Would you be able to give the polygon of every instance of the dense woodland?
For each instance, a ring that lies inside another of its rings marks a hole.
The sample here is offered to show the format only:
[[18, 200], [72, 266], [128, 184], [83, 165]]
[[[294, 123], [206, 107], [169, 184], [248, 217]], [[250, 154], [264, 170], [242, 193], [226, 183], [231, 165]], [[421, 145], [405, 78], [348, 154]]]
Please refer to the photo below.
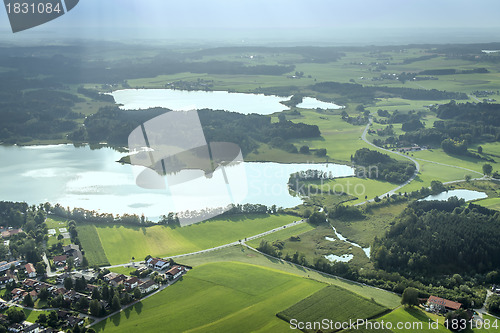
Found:
[[398, 97], [411, 100], [435, 100], [458, 99], [468, 99], [467, 95], [463, 93], [441, 91], [434, 89], [429, 90], [408, 88], [404, 88], [380, 86], [364, 86], [360, 84], [350, 83], [326, 82], [314, 84], [311, 88], [313, 90], [320, 93], [335, 93], [340, 95], [350, 101], [366, 103], [372, 102], [375, 98], [392, 97]]
[[[285, 140], [291, 139], [320, 137], [319, 128], [315, 125], [308, 125], [301, 123], [294, 123], [283, 118], [277, 123], [272, 123], [270, 117], [256, 114], [245, 115], [233, 112], [203, 109], [198, 111], [207, 142], [232, 142], [239, 145], [244, 155], [259, 147], [259, 143], [267, 143], [274, 147], [297, 153], [297, 148]], [[98, 113], [88, 117], [85, 121], [85, 127], [81, 127], [69, 136], [74, 141], [97, 143], [103, 141], [113, 145], [128, 146], [128, 136], [132, 130], [144, 122], [170, 110], [158, 108], [138, 112], [133, 110], [125, 111], [115, 107], [101, 108]]]
[[395, 183], [402, 183], [409, 179], [414, 173], [416, 169], [414, 163], [408, 162], [398, 161], [385, 154], [366, 148], [358, 149], [352, 157], [352, 161], [357, 166], [356, 173], [357, 176], [363, 178], [371, 178], [384, 180]]
[[482, 274], [500, 269], [500, 257], [496, 254], [500, 244], [500, 215], [484, 208], [479, 209], [473, 205], [462, 209], [463, 200], [451, 199], [447, 202], [417, 202], [411, 205], [395, 221], [389, 232], [382, 238], [375, 241], [372, 254], [377, 267], [390, 271], [396, 271], [408, 276], [417, 276], [422, 273], [428, 276], [458, 273], [472, 275], [478, 273]]

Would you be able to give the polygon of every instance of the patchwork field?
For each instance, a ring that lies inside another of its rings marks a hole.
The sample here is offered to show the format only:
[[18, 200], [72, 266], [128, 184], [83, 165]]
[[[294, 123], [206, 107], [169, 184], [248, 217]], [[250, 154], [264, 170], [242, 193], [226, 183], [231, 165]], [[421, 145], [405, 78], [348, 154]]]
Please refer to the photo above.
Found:
[[[302, 322], [321, 322], [324, 318], [337, 323], [349, 322], [349, 320], [355, 321], [359, 319], [370, 319], [388, 310], [388, 309], [368, 299], [359, 296], [353, 293], [335, 286], [328, 286], [312, 295], [295, 304], [289, 308], [277, 314], [278, 317], [288, 322], [292, 319]], [[316, 332], [318, 329], [306, 329], [305, 332]], [[322, 332], [332, 332], [337, 330], [324, 330]]]
[[214, 251], [181, 258], [180, 262], [194, 267], [210, 263], [219, 262], [231, 262], [236, 261], [278, 270], [333, 285], [335, 285], [369, 299], [373, 298], [378, 303], [389, 308], [394, 308], [400, 305], [400, 297], [390, 292], [345, 280], [325, 274], [320, 273], [289, 263], [257, 253], [243, 246], [235, 246]]
[[226, 262], [199, 266], [188, 272], [183, 279], [165, 290], [94, 326], [97, 332], [156, 332], [160, 326], [163, 331], [174, 332], [289, 332], [289, 325], [275, 316], [276, 313], [323, 288], [326, 284], [276, 270], [242, 263]]
[[107, 226], [97, 225], [96, 229], [106, 256], [111, 264], [117, 264], [129, 262], [133, 257], [137, 260], [141, 260], [148, 255], [161, 256], [166, 256], [193, 252], [218, 246], [229, 243], [285, 225], [298, 219], [297, 217], [288, 215], [246, 215], [244, 216], [235, 216], [228, 218], [220, 218], [180, 228], [172, 228], [164, 226], [141, 227], [119, 226]]

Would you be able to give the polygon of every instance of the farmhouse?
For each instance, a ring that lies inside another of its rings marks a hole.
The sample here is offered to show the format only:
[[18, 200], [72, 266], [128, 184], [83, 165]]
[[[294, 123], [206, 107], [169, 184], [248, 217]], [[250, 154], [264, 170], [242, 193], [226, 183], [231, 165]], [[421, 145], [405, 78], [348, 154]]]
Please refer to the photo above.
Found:
[[153, 280], [149, 280], [139, 285], [139, 290], [144, 294], [148, 293], [159, 288], [158, 284], [156, 284]]
[[175, 279], [182, 275], [184, 272], [184, 268], [180, 266], [176, 265], [169, 270], [165, 273], [166, 277], [170, 279]]
[[434, 296], [430, 296], [427, 301], [427, 305], [432, 311], [441, 312], [455, 311], [461, 308], [462, 304], [460, 303], [448, 300]]
[[159, 270], [163, 270], [169, 267], [170, 266], [170, 262], [167, 260], [162, 259], [158, 258], [149, 258], [147, 262], [147, 266], [153, 269]]
[[36, 271], [33, 264], [31, 263], [27, 263], [25, 266], [25, 270], [28, 277], [32, 278], [36, 277]]

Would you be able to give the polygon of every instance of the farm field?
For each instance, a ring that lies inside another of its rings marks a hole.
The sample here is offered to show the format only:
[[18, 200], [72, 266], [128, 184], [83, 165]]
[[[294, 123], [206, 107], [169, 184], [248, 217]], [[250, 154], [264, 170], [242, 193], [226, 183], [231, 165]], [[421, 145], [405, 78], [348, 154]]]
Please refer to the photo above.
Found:
[[141, 260], [148, 255], [159, 256], [167, 256], [193, 252], [226, 244], [282, 226], [297, 220], [297, 217], [288, 215], [247, 215], [224, 218], [218, 218], [185, 227], [172, 228], [164, 226], [141, 227], [119, 226], [107, 226], [97, 225], [96, 229], [100, 239], [106, 256], [112, 265], [129, 262], [133, 256], [137, 260]]
[[302, 223], [297, 225], [288, 227], [279, 231], [245, 242], [249, 245], [255, 248], [259, 246], [260, 242], [263, 240], [270, 242], [287, 239], [293, 236], [296, 236], [314, 229], [314, 226], [308, 223]]
[[[289, 323], [291, 319], [295, 319], [300, 322], [320, 322], [325, 318], [334, 322], [349, 322], [349, 320], [355, 321], [359, 319], [369, 319], [381, 314], [388, 309], [368, 299], [359, 296], [353, 293], [335, 286], [329, 286], [304, 299], [276, 315]], [[315, 332], [318, 330], [304, 330], [307, 332]], [[336, 331], [335, 330], [324, 330], [324, 332]]]
[[78, 236], [81, 242], [83, 250], [85, 251], [85, 255], [88, 261], [90, 266], [99, 265], [97, 266], [109, 265], [109, 262], [104, 251], [101, 241], [97, 232], [96, 226], [92, 224], [78, 224], [77, 227]]
[[214, 251], [185, 257], [177, 260], [181, 263], [195, 267], [204, 264], [218, 262], [231, 262], [236, 261], [279, 270], [285, 272], [341, 287], [369, 299], [374, 298], [377, 303], [389, 308], [394, 308], [400, 305], [400, 296], [389, 292], [328, 275], [320, 273], [289, 263], [257, 253], [243, 246], [234, 246]]
[[187, 273], [182, 280], [151, 297], [116, 315], [94, 326], [97, 332], [136, 332], [140, 330], [146, 332], [157, 331], [158, 327], [162, 327], [169, 332], [256, 332], [289, 332], [289, 325], [275, 316], [276, 313], [323, 288], [326, 284], [273, 269], [260, 267], [244, 263], [222, 262], [197, 266]]

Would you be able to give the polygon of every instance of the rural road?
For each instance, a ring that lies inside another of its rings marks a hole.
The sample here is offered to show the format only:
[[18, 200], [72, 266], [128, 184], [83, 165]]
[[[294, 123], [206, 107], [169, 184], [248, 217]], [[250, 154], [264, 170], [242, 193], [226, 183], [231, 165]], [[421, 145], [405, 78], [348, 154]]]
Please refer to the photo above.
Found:
[[[164, 259], [176, 258], [180, 258], [193, 255], [205, 253], [225, 248], [232, 246], [241, 244], [245, 241], [252, 240], [284, 229], [293, 226], [298, 225], [306, 221], [302, 219], [274, 229], [258, 234], [253, 236], [247, 237], [243, 240], [240, 240], [229, 243], [215, 247], [207, 249], [189, 253], [171, 256], [165, 257]], [[103, 268], [107, 268], [124, 267], [134, 265], [134, 266], [140, 264], [143, 260], [140, 261], [127, 263], [102, 267]]]
[[[420, 170], [420, 165], [417, 160], [409, 156], [383, 148], [379, 147], [367, 140], [366, 136], [370, 127], [372, 124], [372, 118], [370, 118], [369, 121], [364, 130], [361, 137], [364, 142], [377, 149], [387, 152], [387, 153], [399, 155], [409, 160], [415, 164], [416, 168], [415, 172], [412, 177], [402, 184], [391, 190], [381, 195], [382, 198], [387, 195], [391, 195], [395, 193], [415, 179], [418, 174]], [[370, 199], [355, 205], [360, 205], [365, 203], [374, 201], [374, 199]]]

